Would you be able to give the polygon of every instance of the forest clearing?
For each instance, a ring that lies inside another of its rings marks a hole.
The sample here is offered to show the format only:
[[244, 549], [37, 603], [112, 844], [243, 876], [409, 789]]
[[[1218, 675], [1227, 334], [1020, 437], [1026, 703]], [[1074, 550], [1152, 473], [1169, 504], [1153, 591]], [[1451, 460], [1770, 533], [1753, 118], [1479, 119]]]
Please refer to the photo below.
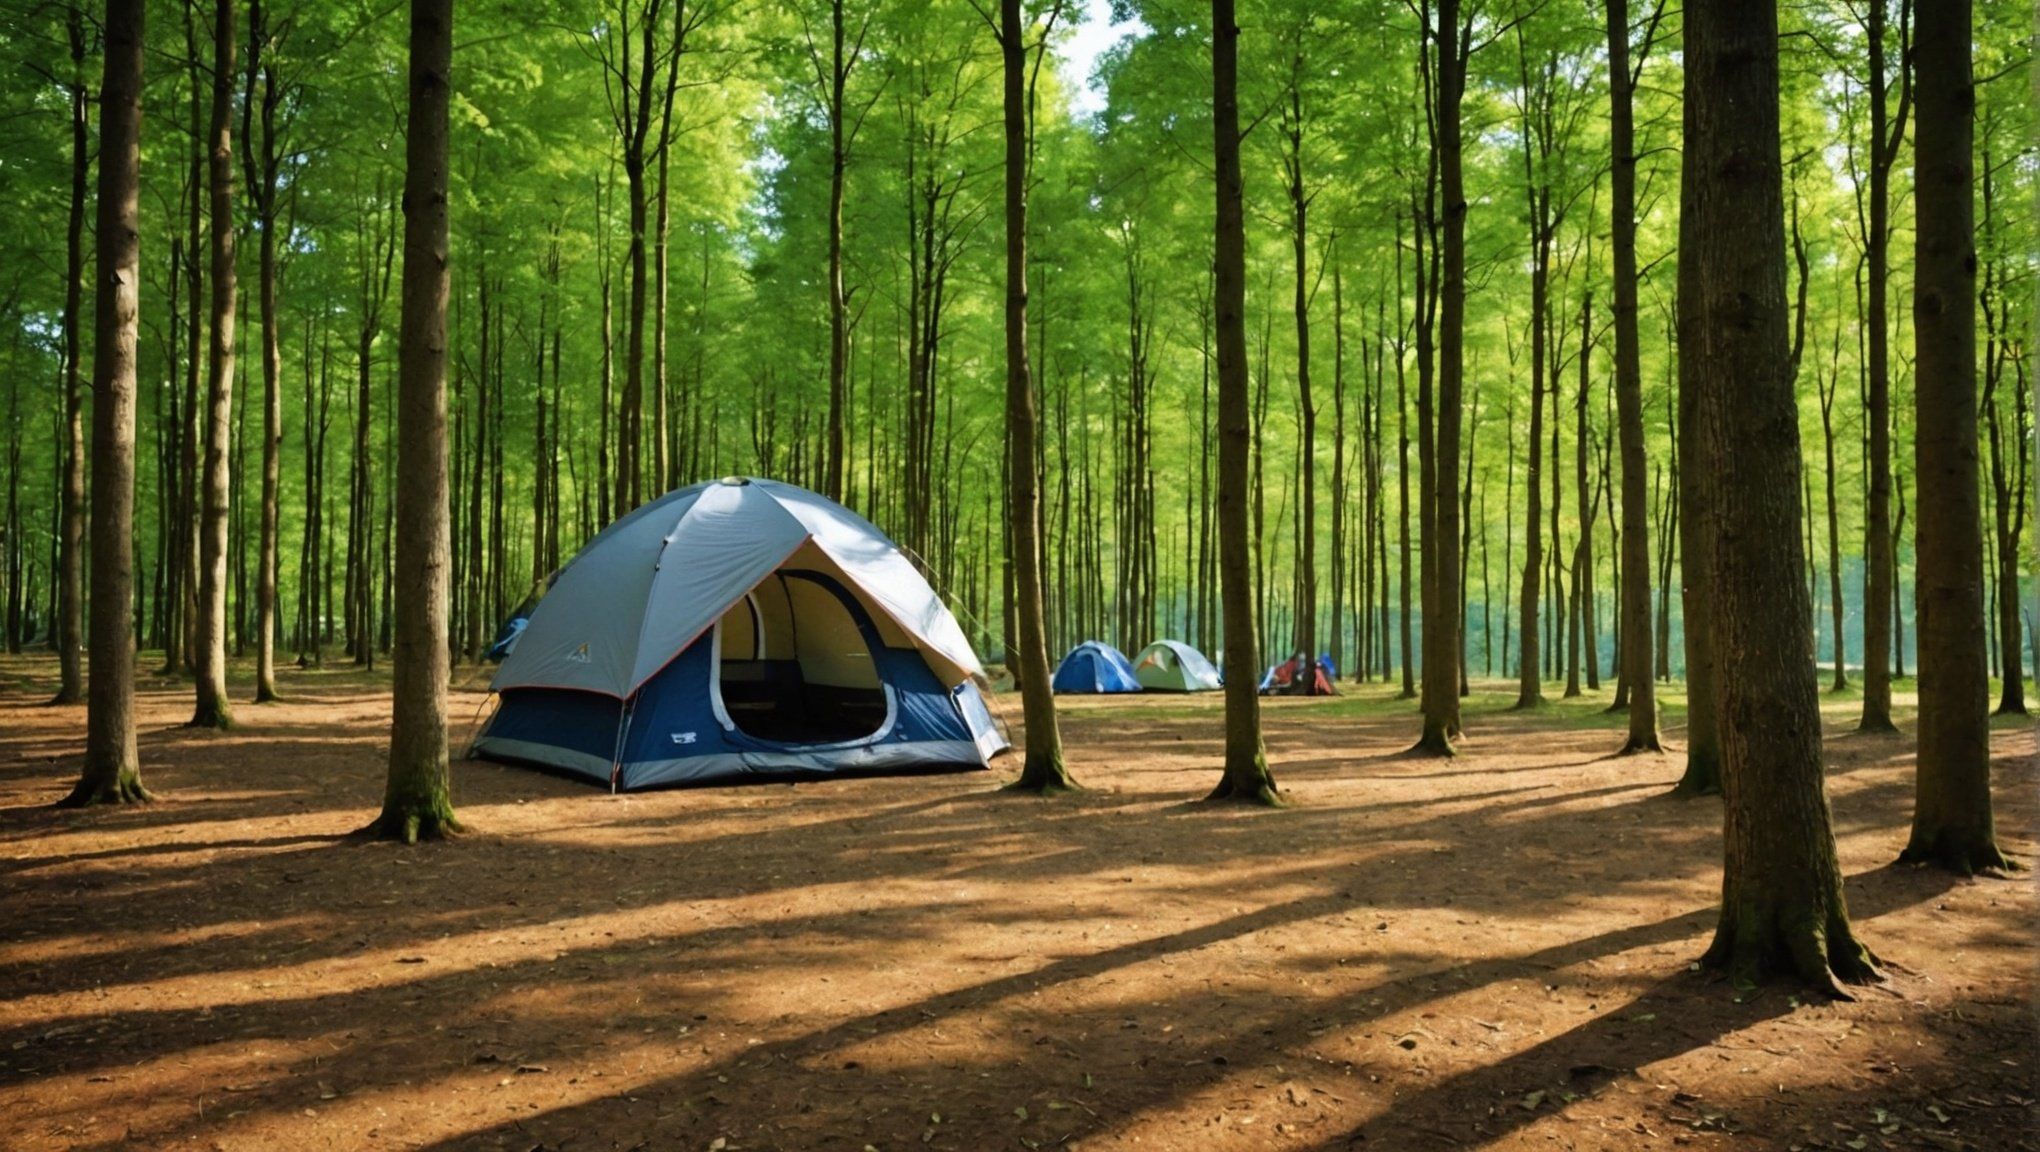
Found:
[[[144, 685], [142, 743], [164, 801], [107, 819], [50, 811], [50, 759], [66, 755], [76, 712], [33, 707], [52, 684], [48, 660], [7, 662], [0, 897], [11, 912], [0, 953], [0, 1144], [12, 1148], [961, 1148], [2032, 1149], [2034, 1144], [2032, 884], [1954, 878], [1890, 862], [1904, 836], [1911, 761], [1901, 741], [1849, 734], [1847, 703], [1827, 708], [1829, 784], [1851, 911], [1894, 974], [1854, 1004], [1822, 1005], [1775, 986], [1743, 999], [1694, 966], [1720, 894], [1717, 804], [1669, 797], [1679, 758], [1611, 758], [1604, 694], [1537, 716], [1508, 715], [1509, 685], [1484, 681], [1467, 707], [1481, 734], [1450, 764], [1402, 757], [1405, 724], [1388, 688], [1270, 708], [1268, 754], [1296, 803], [1278, 814], [1205, 806], [1217, 701], [1129, 697], [1080, 703], [1063, 716], [1084, 793], [1052, 808], [996, 791], [1007, 771], [615, 795], [517, 768], [458, 762], [452, 787], [473, 833], [444, 854], [362, 849], [345, 842], [379, 792], [387, 688], [357, 673], [288, 673], [289, 700], [221, 742], [182, 729], [175, 683]], [[1997, 731], [1994, 767], [2008, 846], [2030, 853], [2040, 782], [2030, 724]], [[470, 684], [452, 696], [463, 722], [481, 702]]]
[[2034, 513], [2040, 305], [2040, 73], [2028, 0], [0, 0], [0, 940], [0, 1148], [952, 1149], [2040, 1149], [2034, 884], [2040, 752], [2026, 688], [2040, 666]]

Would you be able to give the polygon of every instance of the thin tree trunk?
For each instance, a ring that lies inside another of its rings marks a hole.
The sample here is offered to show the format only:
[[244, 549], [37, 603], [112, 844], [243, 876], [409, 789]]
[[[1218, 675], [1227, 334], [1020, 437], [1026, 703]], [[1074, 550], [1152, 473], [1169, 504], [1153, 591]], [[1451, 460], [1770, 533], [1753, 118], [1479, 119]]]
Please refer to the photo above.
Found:
[[[1011, 787], [1044, 795], [1076, 788], [1064, 762], [1050, 679], [1044, 616], [1039, 538], [1041, 524], [1036, 457], [1036, 409], [1027, 348], [1027, 251], [1026, 218], [1031, 128], [1031, 109], [1021, 0], [1001, 0], [998, 36], [1003, 65], [1005, 241], [1006, 285], [1005, 323], [1007, 444], [1013, 516], [1010, 532], [1019, 646], [1016, 674], [1021, 688], [1026, 727], [1026, 750], [1021, 776]], [[840, 485], [840, 455], [832, 468]]]
[[1694, 0], [1685, 8], [1685, 110], [1679, 277], [1682, 392], [1691, 392], [1692, 421], [1685, 423], [1690, 473], [1702, 477], [1712, 499], [1704, 515], [1688, 508], [1689, 519], [1704, 524], [1714, 662], [1709, 670], [1721, 719], [1725, 865], [1719, 925], [1702, 962], [1726, 969], [1740, 987], [1779, 971], [1843, 996], [1837, 982], [1876, 978], [1875, 960], [1851, 932], [1823, 780], [1817, 676], [1806, 654], [1811, 638], [1799, 532], [1799, 438], [1789, 358], [1779, 146], [1777, 14], [1773, 5], [1752, 0]]
[[[1911, 64], [1904, 49], [1898, 62], [1898, 103], [1895, 112], [1886, 106], [1890, 87], [1885, 44], [1887, 0], [1868, 0], [1865, 30], [1869, 60], [1869, 102], [1871, 118], [1868, 219], [1865, 225], [1868, 296], [1865, 323], [1868, 352], [1866, 418], [1869, 425], [1866, 581], [1864, 613], [1864, 701], [1858, 730], [1867, 733], [1895, 733], [1891, 715], [1890, 688], [1893, 662], [1892, 621], [1896, 606], [1893, 535], [1890, 508], [1892, 485], [1890, 440], [1888, 282], [1890, 223], [1890, 177], [1904, 134], [1911, 94]], [[1900, 44], [1906, 45], [1912, 0], [1900, 0]]]
[[66, 28], [72, 67], [70, 94], [71, 162], [70, 201], [67, 222], [63, 333], [63, 444], [59, 534], [58, 603], [55, 634], [61, 681], [52, 704], [74, 704], [84, 699], [81, 637], [84, 608], [83, 547], [85, 540], [86, 466], [80, 364], [82, 333], [83, 224], [89, 162], [87, 124], [89, 94], [86, 85], [86, 42], [81, 0], [68, 6]]
[[196, 707], [189, 727], [225, 729], [233, 724], [226, 686], [227, 578], [227, 543], [230, 491], [229, 460], [234, 372], [237, 281], [235, 258], [236, 239], [232, 211], [233, 162], [231, 124], [236, 25], [233, 0], [215, 0], [212, 104], [208, 166], [211, 244], [211, 341], [200, 541]]
[[1628, 729], [1620, 754], [1661, 750], [1653, 673], [1652, 562], [1649, 544], [1650, 517], [1646, 477], [1647, 456], [1641, 378], [1635, 216], [1636, 156], [1633, 117], [1634, 93], [1643, 57], [1648, 54], [1662, 4], [1655, 6], [1644, 46], [1632, 66], [1628, 0], [1607, 0], [1606, 17], [1610, 78], [1610, 99], [1612, 298], [1615, 347], [1615, 383], [1621, 467], [1619, 585], [1620, 684], [1628, 694]]
[[1237, 77], [1240, 29], [1236, 21], [1234, 0], [1212, 0], [1214, 157], [1216, 170], [1215, 315], [1220, 428], [1218, 494], [1221, 595], [1223, 599], [1226, 724], [1224, 772], [1210, 798], [1270, 805], [1281, 803], [1262, 745], [1256, 677], [1258, 663], [1247, 502], [1248, 468], [1254, 433], [1249, 410], [1244, 303], [1246, 269]]
[[[277, 301], [277, 245], [276, 241], [277, 147], [275, 113], [282, 94], [273, 68], [264, 68], [263, 55], [270, 35], [262, 0], [250, 0], [247, 91], [243, 111], [243, 150], [260, 235], [259, 296], [261, 319], [263, 402], [262, 487], [259, 531], [256, 622], [257, 639], [256, 702], [268, 702], [278, 698], [275, 680], [282, 427], [280, 325]], [[260, 108], [261, 150], [257, 156], [251, 122], [258, 104], [256, 85], [261, 78]]]
[[1293, 310], [1296, 338], [1300, 465], [1297, 479], [1299, 550], [1296, 562], [1297, 584], [1293, 617], [1295, 650], [1313, 658], [1319, 650], [1317, 630], [1316, 509], [1314, 470], [1316, 407], [1311, 393], [1308, 261], [1308, 211], [1311, 198], [1306, 190], [1303, 165], [1303, 114], [1300, 78], [1302, 59], [1300, 47], [1292, 63], [1284, 128], [1287, 147], [1284, 161], [1292, 221], [1291, 235], [1294, 265]]
[[[846, 60], [845, 0], [832, 0], [831, 63], [828, 78], [828, 101], [831, 141], [828, 218], [829, 393], [827, 417], [827, 452], [824, 494], [839, 502], [843, 495], [847, 337], [846, 302], [843, 269], [843, 206], [847, 161], [844, 116], [845, 87], [855, 57]], [[1024, 70], [1024, 63], [1008, 61], [1009, 70]], [[1019, 289], [1024, 299], [1025, 283]], [[1022, 160], [1026, 157], [1024, 137]]]

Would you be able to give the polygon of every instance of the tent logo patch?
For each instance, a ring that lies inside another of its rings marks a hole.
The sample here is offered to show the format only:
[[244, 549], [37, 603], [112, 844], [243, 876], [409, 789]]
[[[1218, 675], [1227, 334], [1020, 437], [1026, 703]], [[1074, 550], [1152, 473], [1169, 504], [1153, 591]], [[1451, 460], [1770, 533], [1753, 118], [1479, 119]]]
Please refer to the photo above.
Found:
[[672, 742], [677, 745], [690, 745], [696, 742], [697, 733], [691, 731], [687, 732], [675, 732], [671, 734]]
[[570, 662], [586, 664], [591, 663], [591, 658], [588, 644], [584, 642], [570, 655], [566, 659]]

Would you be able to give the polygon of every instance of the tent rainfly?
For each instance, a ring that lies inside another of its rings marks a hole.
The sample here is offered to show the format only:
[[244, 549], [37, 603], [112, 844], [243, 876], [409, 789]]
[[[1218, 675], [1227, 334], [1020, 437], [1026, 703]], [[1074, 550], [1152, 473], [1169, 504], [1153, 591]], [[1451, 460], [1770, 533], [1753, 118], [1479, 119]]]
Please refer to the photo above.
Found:
[[1050, 685], [1056, 694], [1096, 694], [1138, 692], [1141, 686], [1124, 654], [1111, 645], [1098, 641], [1085, 641], [1074, 647], [1056, 668]]
[[1198, 692], [1220, 690], [1223, 685], [1219, 672], [1203, 654], [1186, 643], [1172, 640], [1159, 640], [1141, 650], [1133, 662], [1135, 677], [1145, 691]]
[[811, 491], [769, 480], [731, 477], [670, 492], [610, 525], [558, 572], [492, 681], [500, 705], [472, 745], [473, 756], [562, 770], [624, 790], [708, 781], [983, 767], [1007, 746], [973, 680], [982, 667], [955, 619], [912, 563], [872, 523]]

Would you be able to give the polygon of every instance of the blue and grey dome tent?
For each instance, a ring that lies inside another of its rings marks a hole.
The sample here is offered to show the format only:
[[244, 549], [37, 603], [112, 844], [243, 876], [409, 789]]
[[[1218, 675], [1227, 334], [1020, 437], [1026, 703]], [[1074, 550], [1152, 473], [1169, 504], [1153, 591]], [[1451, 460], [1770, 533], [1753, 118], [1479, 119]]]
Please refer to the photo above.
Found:
[[732, 477], [677, 490], [633, 511], [601, 532], [557, 574], [491, 683], [501, 702], [470, 750], [477, 757], [557, 769], [607, 783], [618, 789], [750, 778], [983, 767], [1006, 746], [973, 679], [982, 669], [960, 627], [916, 567], [869, 521], [812, 492], [779, 482]]
[[1138, 692], [1142, 690], [1126, 657], [1113, 646], [1099, 641], [1085, 641], [1074, 647], [1059, 664], [1052, 677], [1051, 690], [1058, 694], [1089, 694]]

